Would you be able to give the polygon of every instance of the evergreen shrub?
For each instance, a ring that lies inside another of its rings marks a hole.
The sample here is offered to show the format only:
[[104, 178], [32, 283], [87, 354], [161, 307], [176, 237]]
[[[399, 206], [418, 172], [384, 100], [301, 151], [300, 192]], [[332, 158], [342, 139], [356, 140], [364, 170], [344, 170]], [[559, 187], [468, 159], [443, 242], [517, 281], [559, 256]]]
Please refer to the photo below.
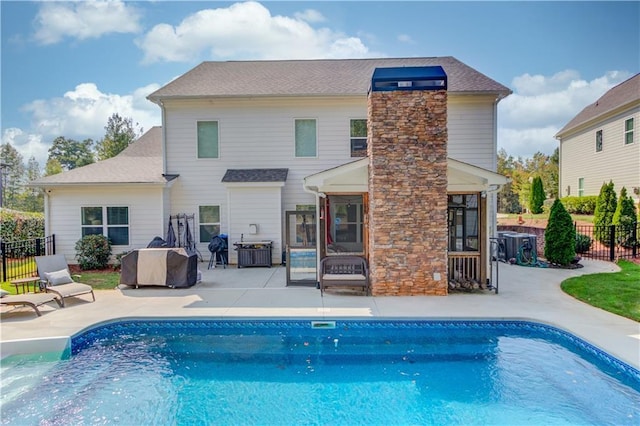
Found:
[[566, 210], [560, 200], [556, 199], [551, 209], [548, 224], [545, 230], [545, 246], [544, 251], [545, 257], [549, 262], [563, 266], [567, 266], [575, 259], [576, 251], [576, 233], [571, 216]]

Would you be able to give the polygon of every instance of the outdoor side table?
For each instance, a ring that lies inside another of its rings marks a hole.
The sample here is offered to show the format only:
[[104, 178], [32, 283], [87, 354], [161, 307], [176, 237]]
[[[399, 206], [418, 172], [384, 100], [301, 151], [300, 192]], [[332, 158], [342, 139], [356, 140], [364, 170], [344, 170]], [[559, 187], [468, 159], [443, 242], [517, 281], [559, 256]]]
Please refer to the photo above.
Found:
[[22, 286], [22, 293], [26, 293], [30, 291], [29, 290], [30, 283], [33, 283], [34, 292], [39, 292], [39, 285], [40, 277], [28, 277], [26, 278], [17, 279], [9, 281], [16, 287], [16, 293], [20, 294], [19, 286]]

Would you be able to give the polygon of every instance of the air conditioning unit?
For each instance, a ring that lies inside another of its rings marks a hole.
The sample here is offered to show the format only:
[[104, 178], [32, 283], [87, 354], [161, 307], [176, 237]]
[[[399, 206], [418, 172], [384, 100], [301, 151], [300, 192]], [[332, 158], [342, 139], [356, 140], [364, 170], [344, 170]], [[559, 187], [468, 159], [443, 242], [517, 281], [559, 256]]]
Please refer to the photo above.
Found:
[[517, 258], [518, 251], [526, 244], [529, 243], [533, 254], [536, 254], [536, 236], [531, 234], [517, 233], [512, 234], [508, 234], [504, 236], [505, 240], [505, 254], [507, 259]]
[[506, 237], [509, 235], [513, 235], [518, 233], [514, 231], [498, 231], [497, 234], [498, 239], [497, 244], [494, 249], [495, 250], [492, 254], [495, 259], [503, 261], [508, 261], [509, 257], [507, 257], [506, 246]]

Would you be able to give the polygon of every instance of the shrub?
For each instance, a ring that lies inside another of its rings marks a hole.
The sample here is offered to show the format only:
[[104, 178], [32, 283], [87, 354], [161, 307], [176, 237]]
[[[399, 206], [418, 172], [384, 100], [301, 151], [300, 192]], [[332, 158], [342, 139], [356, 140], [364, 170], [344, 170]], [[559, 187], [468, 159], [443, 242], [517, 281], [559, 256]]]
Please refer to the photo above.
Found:
[[81, 269], [85, 270], [98, 269], [104, 269], [107, 267], [112, 250], [108, 238], [103, 235], [86, 235], [76, 243], [75, 248], [77, 252], [76, 257], [79, 263]]
[[543, 212], [543, 205], [546, 198], [544, 191], [542, 179], [537, 175], [533, 180], [530, 189], [529, 206], [531, 213], [535, 214], [539, 214]]
[[637, 227], [637, 223], [634, 217], [624, 216], [620, 218], [619, 222], [616, 226], [616, 242], [621, 246], [627, 248], [632, 248], [638, 244]]
[[580, 197], [571, 196], [560, 199], [568, 213], [573, 214], [594, 215], [597, 200], [598, 196], [584, 196]]
[[44, 221], [44, 215], [41, 213], [33, 213], [16, 211], [5, 209], [0, 209], [0, 239], [6, 242], [22, 241], [44, 237], [45, 226]]
[[598, 197], [594, 214], [594, 239], [603, 243], [604, 244], [608, 244], [608, 228], [613, 222], [613, 216], [616, 210], [617, 204], [617, 199], [613, 183], [611, 180], [609, 184], [603, 183]]
[[547, 260], [552, 263], [564, 266], [568, 265], [574, 260], [576, 252], [576, 232], [570, 215], [566, 210], [560, 200], [556, 199], [551, 209], [547, 227], [545, 230], [545, 244], [544, 253]]
[[588, 252], [590, 250], [592, 242], [592, 239], [588, 236], [584, 234], [578, 234], [580, 233], [576, 234], [576, 244], [575, 249], [576, 253], [580, 253], [580, 254]]

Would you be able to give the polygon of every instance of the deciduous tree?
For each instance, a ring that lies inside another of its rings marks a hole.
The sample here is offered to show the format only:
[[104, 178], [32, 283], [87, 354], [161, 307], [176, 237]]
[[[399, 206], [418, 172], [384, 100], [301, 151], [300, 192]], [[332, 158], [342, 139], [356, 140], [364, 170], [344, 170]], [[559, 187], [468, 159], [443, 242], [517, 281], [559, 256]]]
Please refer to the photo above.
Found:
[[103, 139], [97, 143], [96, 149], [99, 160], [104, 160], [115, 156], [124, 150], [131, 143], [141, 136], [143, 131], [138, 123], [133, 124], [132, 118], [123, 118], [118, 113], [114, 113], [109, 119], [105, 129], [106, 133]]
[[93, 140], [89, 139], [79, 142], [72, 139], [68, 139], [62, 136], [60, 136], [54, 139], [52, 146], [49, 149], [49, 154], [48, 161], [52, 159], [56, 159], [64, 170], [70, 170], [90, 164], [94, 162], [94, 155], [92, 150]]

